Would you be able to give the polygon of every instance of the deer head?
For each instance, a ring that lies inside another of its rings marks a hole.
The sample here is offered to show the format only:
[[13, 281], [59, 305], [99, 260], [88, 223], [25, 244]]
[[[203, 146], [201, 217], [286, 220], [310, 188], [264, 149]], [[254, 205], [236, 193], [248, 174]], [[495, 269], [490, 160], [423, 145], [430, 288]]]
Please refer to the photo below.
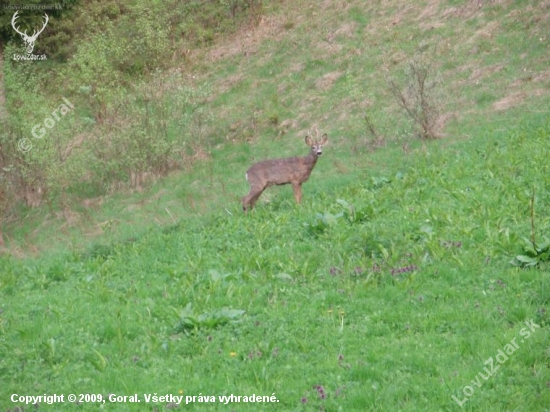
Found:
[[26, 47], [28, 54], [32, 54], [35, 44], [35, 42], [38, 36], [45, 28], [49, 20], [48, 16], [45, 12], [45, 20], [42, 28], [38, 32], [35, 30], [32, 36], [27, 36], [26, 29], [23, 34], [15, 24], [18, 17], [18, 11], [16, 11], [13, 16], [11, 22], [12, 26], [17, 33], [21, 35]]

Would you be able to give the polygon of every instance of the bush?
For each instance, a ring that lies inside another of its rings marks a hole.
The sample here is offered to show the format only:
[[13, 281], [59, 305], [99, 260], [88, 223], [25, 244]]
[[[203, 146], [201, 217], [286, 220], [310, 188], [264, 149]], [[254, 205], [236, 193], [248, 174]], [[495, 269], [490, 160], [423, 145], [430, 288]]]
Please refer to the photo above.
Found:
[[388, 79], [388, 83], [392, 94], [396, 99], [398, 104], [405, 112], [412, 121], [421, 140], [431, 140], [439, 137], [437, 126], [440, 114], [439, 109], [441, 102], [439, 98], [439, 90], [441, 83], [436, 71], [434, 62], [425, 57], [426, 48], [425, 48], [416, 54], [408, 63], [405, 73], [405, 84], [401, 84], [393, 78]]

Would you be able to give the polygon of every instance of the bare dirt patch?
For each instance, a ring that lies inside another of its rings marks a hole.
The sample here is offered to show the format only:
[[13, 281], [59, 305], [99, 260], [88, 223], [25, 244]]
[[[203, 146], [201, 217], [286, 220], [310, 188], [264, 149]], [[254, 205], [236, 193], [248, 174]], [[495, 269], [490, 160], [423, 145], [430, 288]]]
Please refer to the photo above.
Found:
[[533, 77], [533, 82], [545, 82], [550, 81], [550, 69], [539, 73]]
[[320, 55], [329, 56], [334, 55], [339, 53], [343, 50], [343, 46], [341, 44], [337, 43], [330, 43], [325, 41], [314, 46], [317, 51]]
[[480, 67], [476, 68], [473, 70], [469, 80], [472, 82], [476, 82], [480, 80], [489, 75], [500, 72], [504, 67], [504, 65], [502, 64], [498, 64], [494, 65], [485, 67]]
[[339, 71], [334, 71], [336, 72], [331, 72], [324, 75], [317, 80], [315, 84], [317, 89], [321, 91], [325, 91], [330, 89], [335, 82], [341, 77], [343, 73]]
[[523, 102], [527, 95], [525, 92], [515, 92], [499, 100], [493, 104], [493, 110], [500, 111], [507, 110], [513, 107], [517, 106]]
[[445, 26], [444, 21], [439, 17], [440, 0], [431, 0], [421, 12], [417, 19], [419, 22], [419, 28], [422, 30], [429, 30]]
[[462, 6], [456, 7], [450, 7], [443, 11], [442, 17], [447, 18], [452, 17], [463, 18], [468, 19], [477, 16], [482, 15], [485, 8], [495, 5], [500, 5], [506, 7], [513, 3], [511, 0], [471, 0]]
[[501, 24], [497, 21], [492, 21], [488, 23], [482, 28], [475, 33], [474, 37], [478, 36], [480, 37], [489, 38], [493, 37], [495, 33], [498, 29], [500, 25]]
[[419, 24], [419, 28], [422, 30], [430, 30], [440, 28], [446, 25], [444, 23], [440, 21], [434, 21], [432, 22], [422, 22]]
[[266, 16], [261, 18], [257, 26], [252, 29], [248, 27], [244, 29], [227, 39], [219, 42], [206, 53], [206, 59], [213, 62], [239, 55], [247, 56], [255, 54], [262, 41], [268, 38], [275, 39], [280, 39], [284, 37], [286, 31], [284, 26], [284, 22], [279, 16]]
[[81, 203], [82, 206], [87, 209], [98, 209], [102, 206], [104, 201], [104, 197], [103, 196], [99, 196], [99, 197], [84, 199]]
[[241, 74], [237, 74], [235, 75], [229, 76], [220, 81], [216, 85], [216, 95], [211, 96], [209, 100], [213, 100], [219, 95], [225, 93], [230, 90], [242, 81], [245, 77]]
[[292, 130], [294, 130], [298, 128], [298, 122], [294, 119], [285, 119], [279, 124], [278, 129], [278, 137], [283, 136]]
[[431, 0], [422, 11], [418, 17], [418, 20], [424, 21], [433, 17], [436, 16], [440, 6], [440, 0]]
[[446, 126], [448, 122], [452, 120], [456, 120], [459, 116], [459, 113], [455, 112], [448, 112], [439, 115], [435, 122], [435, 128], [434, 126], [435, 133], [438, 138], [442, 138], [447, 137], [447, 135], [444, 131]]
[[340, 37], [348, 38], [352, 38], [354, 37], [357, 25], [355, 22], [347, 22], [342, 24], [338, 29], [332, 32], [327, 36], [327, 42], [332, 43]]

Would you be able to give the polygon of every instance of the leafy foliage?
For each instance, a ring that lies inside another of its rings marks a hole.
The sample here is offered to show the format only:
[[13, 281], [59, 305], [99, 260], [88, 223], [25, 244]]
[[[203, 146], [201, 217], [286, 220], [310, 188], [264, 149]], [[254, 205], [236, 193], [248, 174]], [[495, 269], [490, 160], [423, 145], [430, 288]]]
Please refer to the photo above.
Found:
[[235, 320], [242, 316], [246, 312], [243, 310], [226, 308], [222, 308], [212, 313], [205, 313], [197, 315], [193, 312], [191, 303], [190, 302], [181, 313], [180, 317], [181, 317], [180, 323], [176, 326], [175, 331], [178, 332], [187, 332], [190, 330], [196, 330], [202, 328], [214, 328]]
[[[124, 4], [110, 0], [90, 2], [68, 2], [63, 10], [53, 10], [51, 22], [41, 38], [40, 51], [51, 54], [46, 62], [22, 62], [4, 58], [4, 82], [8, 113], [1, 138], [5, 153], [2, 165], [7, 170], [0, 181], [3, 191], [8, 193], [10, 187], [21, 187], [19, 197], [40, 193], [36, 201], [28, 202], [36, 205], [45, 200], [65, 203], [60, 194], [78, 187], [92, 185], [96, 194], [127, 184], [135, 188], [172, 170], [188, 167], [199, 151], [203, 152], [204, 123], [210, 116], [200, 107], [208, 94], [208, 85], [194, 86], [181, 74], [167, 75], [161, 70], [170, 66], [180, 50], [184, 54], [193, 43], [210, 43], [215, 36], [233, 32], [244, 22], [262, 13], [262, 2], [257, 0], [222, 2], [156, 2], [152, 4], [136, 0]], [[62, 85], [63, 95], [73, 101], [78, 114], [58, 122], [46, 138], [37, 141], [30, 133], [33, 125], [52, 115]], [[11, 29], [0, 33], [4, 41], [0, 43], [4, 55], [11, 56], [19, 47]], [[22, 154], [17, 144], [26, 141], [33, 148]], [[11, 19], [10, 9], [0, 11], [0, 20]], [[202, 32], [211, 32], [210, 40], [204, 40]], [[14, 204], [17, 196], [11, 196], [10, 206]], [[40, 14], [33, 11], [24, 15]]]
[[524, 254], [519, 255], [515, 256], [510, 263], [515, 266], [522, 267], [531, 267], [550, 260], [550, 239], [544, 236], [543, 241], [537, 244], [533, 244], [532, 240], [526, 238], [522, 238], [523, 244], [523, 250]]

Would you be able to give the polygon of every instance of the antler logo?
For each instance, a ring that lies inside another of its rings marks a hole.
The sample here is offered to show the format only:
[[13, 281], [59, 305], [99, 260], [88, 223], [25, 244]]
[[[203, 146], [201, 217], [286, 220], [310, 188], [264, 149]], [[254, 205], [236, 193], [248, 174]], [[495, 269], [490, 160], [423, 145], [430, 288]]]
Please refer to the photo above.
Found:
[[26, 32], [22, 33], [16, 26], [16, 20], [19, 16], [18, 15], [18, 11], [16, 11], [13, 16], [11, 22], [12, 26], [17, 33], [21, 35], [26, 47], [28, 54], [32, 54], [35, 44], [36, 40], [38, 36], [45, 28], [49, 20], [48, 16], [45, 12], [45, 20], [42, 28], [38, 32], [35, 30], [32, 36], [28, 36]]

